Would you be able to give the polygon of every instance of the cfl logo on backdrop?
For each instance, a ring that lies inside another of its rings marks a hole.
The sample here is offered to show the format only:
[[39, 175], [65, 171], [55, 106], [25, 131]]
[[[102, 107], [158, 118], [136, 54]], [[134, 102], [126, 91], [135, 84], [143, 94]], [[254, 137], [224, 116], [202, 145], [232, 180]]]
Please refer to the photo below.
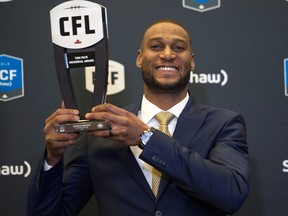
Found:
[[[50, 11], [51, 21], [51, 26], [52, 42], [62, 47], [73, 49], [79, 49], [88, 47], [93, 45], [100, 41], [104, 37], [103, 32], [103, 27], [102, 22], [97, 22], [98, 20], [102, 20], [102, 8], [97, 4], [87, 1], [69, 1], [61, 4], [57, 6]], [[81, 38], [81, 40], [78, 39]]]
[[220, 0], [182, 0], [182, 4], [184, 8], [186, 8], [200, 12], [204, 12], [215, 9], [220, 7]]
[[[107, 95], [112, 95], [120, 92], [124, 90], [125, 88], [125, 70], [123, 65], [115, 61], [109, 60], [109, 71], [108, 78]], [[86, 67], [85, 70], [85, 84], [86, 88], [89, 92], [93, 92], [94, 91], [93, 78], [93, 74], [95, 71], [95, 67]]]
[[285, 59], [284, 60], [284, 84], [285, 92], [285, 96], [288, 96], [288, 58], [287, 58]]
[[4, 55], [0, 55], [0, 100], [3, 101], [7, 101], [15, 99], [24, 96], [24, 88], [23, 67], [23, 61], [22, 59], [7, 55], [2, 54]]
[[31, 168], [30, 164], [26, 161], [24, 161], [22, 165], [4, 165], [0, 166], [0, 176], [24, 176], [26, 179], [31, 173]]

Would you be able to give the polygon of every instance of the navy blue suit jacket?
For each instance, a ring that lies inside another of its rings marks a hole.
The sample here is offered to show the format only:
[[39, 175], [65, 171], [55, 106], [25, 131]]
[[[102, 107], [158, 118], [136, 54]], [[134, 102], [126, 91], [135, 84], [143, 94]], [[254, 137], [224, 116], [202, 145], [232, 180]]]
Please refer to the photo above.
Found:
[[[246, 133], [245, 124], [242, 116], [232, 111], [210, 107], [196, 102], [190, 97], [189, 101], [179, 118], [172, 138], [158, 131], [153, 134], [140, 156], [143, 160], [162, 171], [163, 175], [159, 191], [159, 198], [155, 198], [144, 176], [129, 147], [103, 138], [94, 138], [82, 134], [69, 162], [63, 169], [63, 160], [48, 171], [43, 171], [41, 162], [37, 173], [32, 180], [29, 192], [27, 211], [29, 216], [41, 216], [76, 215], [83, 208], [94, 193], [98, 204], [100, 216], [150, 216], [154, 215], [171, 216], [177, 215], [182, 216], [220, 216], [237, 211], [249, 193], [248, 180], [248, 148], [246, 142]], [[138, 103], [128, 107], [127, 110], [137, 113], [140, 107]]]

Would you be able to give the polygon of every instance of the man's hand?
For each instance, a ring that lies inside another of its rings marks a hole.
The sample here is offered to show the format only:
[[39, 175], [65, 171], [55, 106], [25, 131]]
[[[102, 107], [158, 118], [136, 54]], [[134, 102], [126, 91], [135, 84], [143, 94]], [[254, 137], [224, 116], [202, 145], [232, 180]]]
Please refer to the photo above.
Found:
[[47, 150], [47, 153], [45, 158], [48, 164], [53, 166], [54, 165], [60, 160], [65, 151], [67, 147], [75, 144], [76, 140], [79, 136], [79, 134], [75, 133], [66, 133], [60, 134], [56, 132], [55, 128], [56, 124], [71, 121], [75, 121], [79, 120], [79, 112], [78, 110], [70, 109], [65, 109], [65, 108], [62, 102], [62, 107], [54, 112], [51, 116], [47, 118], [45, 122], [45, 126], [43, 130], [45, 138]]
[[95, 131], [89, 132], [89, 135], [97, 137], [104, 137], [118, 141], [129, 146], [138, 145], [140, 141], [139, 136], [143, 131], [148, 129], [150, 127], [144, 123], [134, 114], [111, 104], [103, 104], [93, 107], [92, 112], [85, 115], [85, 118], [91, 120], [95, 119], [100, 120], [105, 120], [109, 121], [112, 125], [111, 130]]

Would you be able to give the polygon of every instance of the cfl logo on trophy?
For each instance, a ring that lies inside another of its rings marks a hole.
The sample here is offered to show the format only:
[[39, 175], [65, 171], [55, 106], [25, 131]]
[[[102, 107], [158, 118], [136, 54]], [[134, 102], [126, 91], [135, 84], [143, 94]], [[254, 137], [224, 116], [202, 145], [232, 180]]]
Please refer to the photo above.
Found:
[[23, 61], [22, 59], [7, 55], [0, 55], [0, 100], [3, 101], [7, 101], [15, 99], [24, 96], [23, 67]]
[[200, 12], [205, 12], [210, 10], [215, 9], [220, 7], [220, 0], [182, 0], [182, 3], [183, 7]]
[[51, 26], [52, 42], [62, 47], [73, 49], [79, 49], [88, 47], [100, 41], [103, 37], [103, 26], [101, 22], [97, 22], [97, 20], [102, 20], [102, 9], [99, 5], [92, 2], [86, 1], [69, 1], [61, 4], [54, 8], [50, 11], [51, 21]]
[[284, 84], [285, 92], [285, 96], [288, 96], [288, 58], [287, 58], [285, 59], [284, 60]]
[[[112, 95], [120, 92], [124, 90], [125, 88], [125, 72], [124, 65], [121, 64], [115, 61], [109, 60], [109, 71], [108, 80], [107, 95]], [[93, 92], [94, 87], [93, 82], [93, 73], [95, 72], [95, 68], [93, 67], [86, 67], [85, 70], [85, 84], [86, 88], [89, 92]]]

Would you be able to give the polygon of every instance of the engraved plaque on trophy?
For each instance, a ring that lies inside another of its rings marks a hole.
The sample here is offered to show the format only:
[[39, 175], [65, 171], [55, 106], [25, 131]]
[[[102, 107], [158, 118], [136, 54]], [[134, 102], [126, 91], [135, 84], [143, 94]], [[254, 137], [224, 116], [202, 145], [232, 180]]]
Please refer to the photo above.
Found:
[[[90, 108], [100, 104], [105, 103], [106, 97], [108, 77], [108, 35], [107, 12], [106, 8], [99, 4], [83, 0], [73, 0], [62, 3], [55, 7], [50, 11], [51, 29], [52, 40], [54, 49], [54, 54], [57, 76], [63, 100], [66, 108], [78, 109], [81, 117], [84, 113], [81, 109], [82, 102], [76, 98], [80, 91], [76, 87], [80, 80], [73, 81], [72, 74], [84, 74], [83, 70], [87, 67], [95, 67], [93, 75], [93, 80], [94, 90], [89, 103], [91, 103]], [[57, 125], [56, 132], [63, 133], [109, 129], [111, 125], [108, 121], [102, 120], [89, 121], [82, 118], [79, 122], [68, 122]], [[87, 97], [84, 101], [87, 102]]]

